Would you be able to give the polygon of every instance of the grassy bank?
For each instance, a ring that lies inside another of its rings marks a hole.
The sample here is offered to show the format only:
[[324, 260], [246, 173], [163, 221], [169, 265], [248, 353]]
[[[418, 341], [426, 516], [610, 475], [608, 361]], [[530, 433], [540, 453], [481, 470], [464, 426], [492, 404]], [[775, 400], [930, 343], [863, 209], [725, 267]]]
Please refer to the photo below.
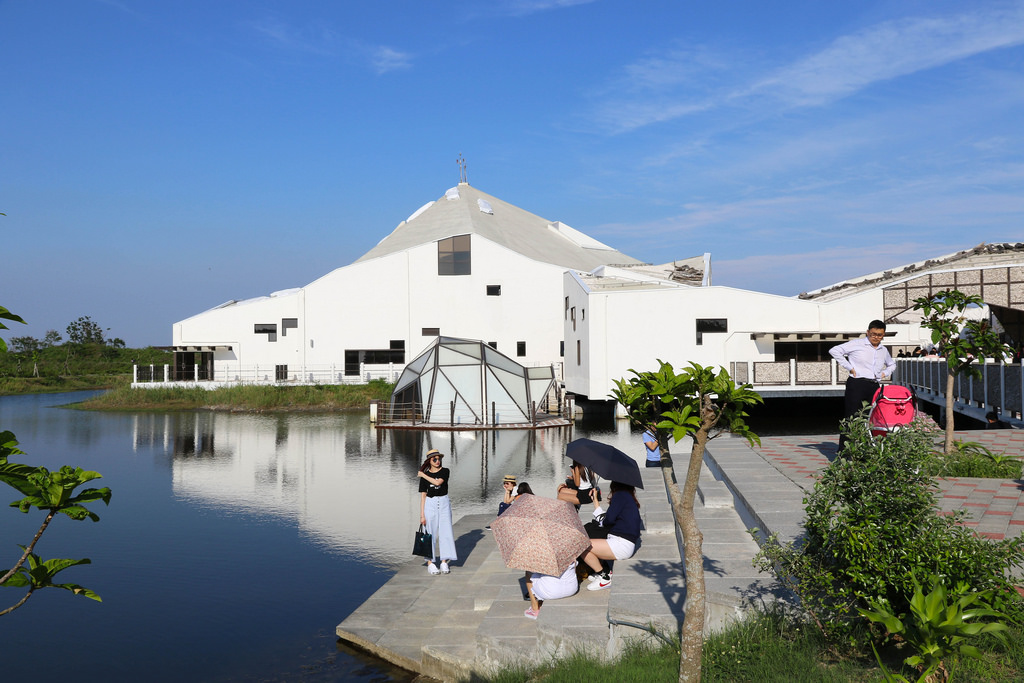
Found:
[[148, 411], [181, 410], [219, 410], [237, 412], [333, 412], [343, 410], [366, 409], [371, 399], [389, 400], [394, 385], [379, 380], [365, 385], [324, 385], [287, 387], [246, 385], [209, 390], [198, 388], [164, 388], [132, 389], [127, 382], [98, 397], [76, 405], [76, 408], [94, 410]]
[[0, 395], [12, 395], [62, 392], [93, 389], [106, 389], [130, 383], [133, 363], [162, 366], [172, 361], [172, 355], [165, 350], [152, 348], [114, 348], [109, 346], [93, 344], [88, 345], [68, 343], [27, 352], [8, 351], [0, 354]]
[[[886, 680], [871, 652], [838, 652], [835, 645], [829, 645], [814, 625], [775, 611], [756, 613], [725, 631], [711, 635], [704, 643], [702, 679], [705, 683], [818, 682], [822, 683], [875, 682]], [[679, 653], [677, 648], [665, 646], [658, 648], [631, 647], [616, 663], [607, 664], [579, 655], [536, 668], [514, 668], [506, 670], [490, 679], [490, 683], [572, 683], [583, 680], [593, 683], [647, 682], [658, 683], [678, 680]], [[1024, 674], [1024, 632], [1019, 625], [1012, 625], [1005, 645], [994, 638], [986, 638], [977, 643], [982, 651], [981, 661], [964, 657], [955, 664], [957, 681], [1021, 681]], [[915, 670], [901, 663], [906, 651], [886, 652], [886, 667], [916, 681]]]

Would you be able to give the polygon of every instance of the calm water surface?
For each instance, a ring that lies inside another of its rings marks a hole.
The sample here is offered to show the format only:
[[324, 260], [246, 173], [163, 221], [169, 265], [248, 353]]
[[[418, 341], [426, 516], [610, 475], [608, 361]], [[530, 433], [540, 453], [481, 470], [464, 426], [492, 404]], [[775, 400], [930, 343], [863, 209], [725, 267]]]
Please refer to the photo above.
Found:
[[[81, 393], [0, 398], [0, 429], [13, 430], [26, 454], [20, 460], [54, 469], [65, 463], [99, 471], [114, 494], [109, 507], [94, 503], [100, 523], [55, 519], [35, 550], [43, 557], [91, 558], [92, 564], [66, 570], [59, 578], [93, 589], [103, 597], [102, 604], [51, 588], [35, 594], [22, 609], [0, 619], [4, 680], [51, 680], [58, 676], [84, 681], [409, 681], [411, 675], [338, 645], [333, 629], [407, 561], [419, 512], [415, 473], [426, 450], [435, 446], [448, 455], [454, 515], [496, 512], [504, 474], [515, 474], [539, 492], [551, 491], [565, 475], [564, 443], [580, 436], [598, 437], [640, 457], [639, 441], [622, 422], [560, 430], [445, 433], [374, 430], [365, 414], [260, 416], [200, 413], [118, 414], [77, 411], [57, 407], [92, 395]], [[0, 507], [0, 566], [10, 566], [41, 523], [42, 515]], [[4, 607], [22, 597], [18, 589], [0, 589]], [[4, 485], [0, 504], [16, 499], [18, 493]]]

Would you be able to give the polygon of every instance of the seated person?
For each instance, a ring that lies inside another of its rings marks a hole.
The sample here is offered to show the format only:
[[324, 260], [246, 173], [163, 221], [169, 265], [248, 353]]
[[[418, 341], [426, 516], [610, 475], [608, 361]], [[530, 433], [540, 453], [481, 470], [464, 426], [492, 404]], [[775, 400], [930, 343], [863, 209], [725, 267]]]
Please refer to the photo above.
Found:
[[541, 607], [544, 601], [564, 598], [577, 594], [579, 587], [576, 570], [577, 562], [573, 561], [560, 577], [530, 572], [526, 572], [526, 585], [531, 607], [524, 611], [524, 616], [531, 619], [537, 619]]
[[639, 510], [640, 505], [635, 495], [635, 487], [614, 481], [610, 485], [610, 499], [603, 526], [607, 531], [607, 539], [591, 538], [591, 548], [586, 551], [582, 558], [584, 562], [593, 572], [588, 590], [600, 590], [610, 586], [611, 580], [610, 574], [601, 561], [626, 560], [634, 555], [641, 535], [642, 521]]
[[503, 482], [503, 500], [499, 502], [498, 511], [499, 517], [509, 507], [516, 497], [515, 487], [516, 489], [517, 479], [515, 475], [505, 475]]

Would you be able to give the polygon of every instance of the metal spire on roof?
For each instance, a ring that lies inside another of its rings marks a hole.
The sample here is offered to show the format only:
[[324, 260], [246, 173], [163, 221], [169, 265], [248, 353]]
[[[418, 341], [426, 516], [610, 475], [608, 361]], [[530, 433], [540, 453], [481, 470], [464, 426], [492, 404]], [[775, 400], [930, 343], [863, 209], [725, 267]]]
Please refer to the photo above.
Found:
[[468, 184], [467, 174], [466, 169], [466, 162], [461, 153], [458, 156], [457, 161], [460, 171], [460, 175], [459, 184]]

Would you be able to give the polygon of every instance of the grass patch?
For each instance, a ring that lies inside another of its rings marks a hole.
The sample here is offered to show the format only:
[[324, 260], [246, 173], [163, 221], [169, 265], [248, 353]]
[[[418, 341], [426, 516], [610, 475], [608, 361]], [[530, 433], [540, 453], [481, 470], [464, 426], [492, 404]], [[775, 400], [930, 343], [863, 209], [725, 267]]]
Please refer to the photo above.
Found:
[[1018, 458], [995, 452], [976, 442], [955, 441], [954, 451], [948, 455], [938, 452], [924, 462], [925, 471], [932, 476], [955, 477], [970, 477], [1012, 479], [1020, 479], [1022, 472], [1022, 463]]
[[343, 410], [366, 409], [372, 399], [389, 400], [394, 384], [376, 380], [363, 385], [266, 386], [260, 385], [242, 385], [209, 390], [198, 388], [162, 387], [133, 390], [127, 382], [110, 391], [73, 407], [81, 409], [119, 411], [215, 410], [239, 412], [333, 412]]
[[[871, 683], [885, 680], [870, 651], [841, 652], [827, 641], [814, 625], [779, 609], [751, 612], [747, 619], [707, 638], [703, 650], [702, 683], [797, 683]], [[676, 647], [633, 644], [627, 647], [620, 659], [613, 663], [604, 663], [579, 654], [538, 667], [512, 666], [491, 677], [472, 679], [489, 683], [621, 683], [659, 683], [678, 680], [679, 653]], [[981, 660], [962, 658], [955, 663], [954, 679], [961, 681], [1024, 681], [1024, 629], [1011, 623], [1005, 646], [993, 637], [980, 638], [975, 644], [984, 652]], [[918, 677], [910, 667], [901, 667], [901, 660], [907, 652], [887, 652], [886, 666], [913, 681]]]

